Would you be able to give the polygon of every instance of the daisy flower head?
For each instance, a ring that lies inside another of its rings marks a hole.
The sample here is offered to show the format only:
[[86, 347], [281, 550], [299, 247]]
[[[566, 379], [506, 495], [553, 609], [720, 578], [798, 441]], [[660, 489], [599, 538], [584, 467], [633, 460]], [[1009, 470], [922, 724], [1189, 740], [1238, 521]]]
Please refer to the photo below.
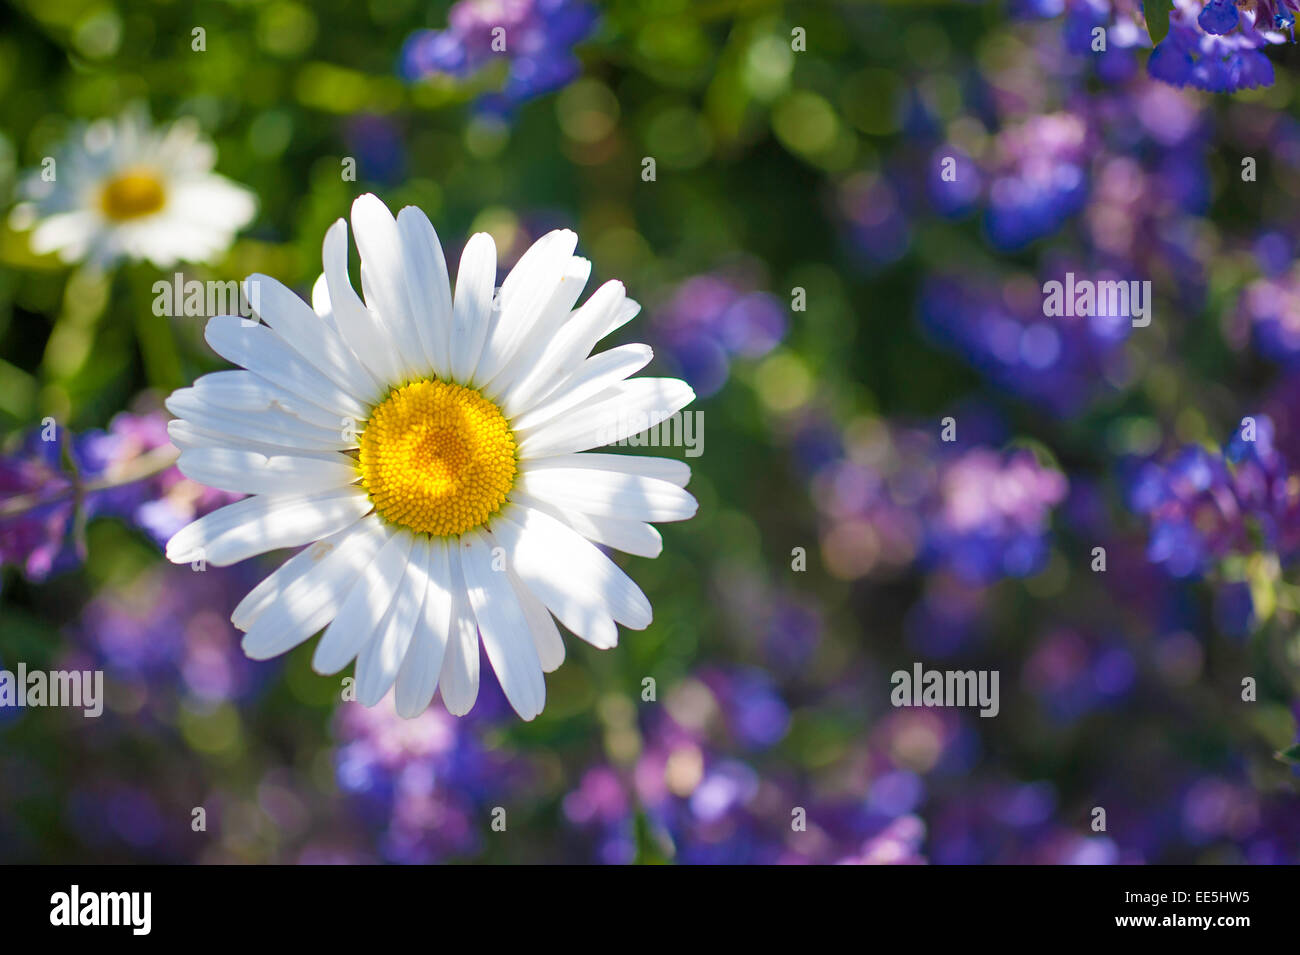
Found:
[[77, 126], [59, 151], [26, 178], [20, 189], [23, 199], [10, 216], [14, 228], [32, 228], [30, 243], [35, 254], [57, 253], [64, 262], [85, 262], [103, 269], [125, 260], [147, 260], [164, 269], [180, 261], [205, 262], [228, 249], [236, 233], [253, 219], [257, 205], [253, 192], [213, 172], [217, 150], [201, 136], [197, 122], [187, 116], [164, 128], [153, 128], [143, 107], [132, 107], [116, 119], [103, 119]]
[[427, 707], [437, 689], [452, 714], [467, 714], [478, 696], [480, 642], [509, 702], [524, 720], [540, 714], [546, 697], [543, 674], [560, 666], [566, 651], [555, 621], [599, 649], [615, 646], [619, 625], [640, 630], [651, 623], [651, 606], [641, 590], [597, 545], [654, 558], [663, 546], [653, 522], [685, 520], [696, 511], [687, 464], [672, 459], [592, 451], [654, 427], [693, 401], [693, 390], [676, 378], [631, 377], [653, 357], [648, 346], [632, 343], [591, 355], [597, 343], [638, 314], [619, 281], [606, 282], [574, 309], [591, 271], [570, 230], [552, 231], [529, 248], [496, 289], [496, 244], [485, 232], [470, 237], [461, 255], [453, 294], [440, 241], [425, 214], [408, 206], [395, 218], [377, 197], [364, 194], [351, 207], [364, 299], [348, 279], [348, 223], [341, 218], [328, 230], [310, 306], [276, 280], [254, 274], [244, 284], [261, 322], [223, 315], [209, 321], [205, 337], [214, 350], [243, 369], [205, 375], [167, 400], [180, 471], [200, 483], [250, 496], [187, 525], [168, 542], [169, 559], [227, 565], [269, 550], [308, 545], [255, 588], [233, 611], [246, 654], [259, 660], [284, 653], [324, 628], [312, 664], [322, 674], [337, 673], [355, 660], [357, 699], [372, 707], [392, 688], [399, 714], [413, 718]]

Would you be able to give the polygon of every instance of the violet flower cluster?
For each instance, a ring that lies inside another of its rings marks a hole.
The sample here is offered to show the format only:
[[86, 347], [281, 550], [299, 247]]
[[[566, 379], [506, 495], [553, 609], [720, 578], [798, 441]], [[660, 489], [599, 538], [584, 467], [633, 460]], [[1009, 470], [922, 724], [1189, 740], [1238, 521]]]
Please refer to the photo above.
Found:
[[14, 452], [0, 456], [0, 494], [11, 511], [0, 514], [0, 566], [18, 565], [28, 579], [39, 581], [77, 565], [84, 557], [78, 542], [79, 526], [100, 517], [118, 518], [146, 532], [159, 546], [190, 520], [240, 497], [189, 481], [173, 466], [148, 467], [147, 455], [166, 456], [171, 446], [166, 431], [166, 416], [160, 411], [140, 415], [124, 412], [114, 417], [107, 430], [93, 429], [74, 436], [51, 419], [25, 437]]
[[1271, 85], [1274, 81], [1274, 66], [1262, 50], [1268, 45], [1283, 42], [1283, 37], [1272, 28], [1275, 16], [1279, 26], [1294, 25], [1294, 15], [1286, 0], [1270, 17], [1271, 4], [1260, 4], [1253, 10], [1240, 10], [1234, 0], [1175, 0], [1170, 16], [1169, 32], [1153, 51], [1148, 62], [1148, 70], [1152, 77], [1177, 86], [1190, 85], [1213, 93], [1225, 93]]
[[[1112, 390], [1128, 378], [1124, 346], [1132, 330], [1128, 314], [1106, 314], [1106, 303], [1087, 316], [1045, 316], [1041, 287], [1032, 280], [1009, 279], [1001, 284], [946, 274], [927, 281], [920, 303], [920, 321], [937, 345], [957, 351], [994, 386], [1061, 417], [1076, 413], [1109, 385]], [[1121, 280], [1119, 276], [1102, 274], [1098, 280]]]
[[598, 17], [594, 6], [581, 0], [459, 0], [448, 12], [448, 26], [441, 30], [420, 30], [408, 37], [400, 58], [400, 70], [407, 79], [416, 80], [440, 74], [464, 81], [476, 76], [496, 60], [504, 61], [506, 74], [500, 89], [484, 94], [477, 103], [482, 112], [508, 116], [521, 104], [569, 84], [582, 70], [572, 48], [593, 33]]
[[485, 729], [501, 723], [509, 709], [495, 684], [484, 683], [478, 705], [469, 717], [455, 718], [442, 707], [430, 707], [411, 721], [398, 716], [391, 694], [371, 709], [354, 702], [343, 703], [336, 715], [335, 723], [339, 744], [335, 752], [336, 781], [357, 815], [374, 834], [380, 857], [387, 862], [423, 864], [470, 856], [481, 851], [485, 820], [492, 809], [528, 782], [530, 771], [527, 760], [491, 749], [481, 740]]
[[1030, 452], [940, 441], [937, 436], [871, 419], [851, 425], [836, 451], [810, 473], [810, 491], [823, 520], [822, 551], [833, 573], [848, 580], [863, 577], [878, 571], [896, 572], [912, 565], [951, 572], [972, 583], [987, 584], [1003, 578], [1031, 576], [1043, 567], [1049, 554], [1051, 513], [1065, 498], [1068, 485], [1064, 474], [1040, 463]]
[[764, 356], [780, 343], [787, 330], [786, 308], [772, 294], [756, 290], [751, 281], [742, 276], [719, 272], [694, 276], [679, 284], [665, 304], [650, 316], [659, 342], [666, 347], [666, 357], [673, 372], [688, 381], [700, 397], [708, 397], [719, 392], [728, 379], [732, 361], [737, 358], [754, 359]]
[[1216, 567], [1225, 557], [1264, 551], [1286, 560], [1294, 557], [1300, 544], [1300, 487], [1284, 456], [1275, 446], [1273, 421], [1266, 415], [1247, 417], [1222, 450], [1211, 450], [1199, 445], [1184, 446], [1167, 462], [1147, 461], [1136, 466], [1129, 480], [1128, 495], [1131, 507], [1149, 522], [1148, 558], [1176, 577], [1201, 576]]

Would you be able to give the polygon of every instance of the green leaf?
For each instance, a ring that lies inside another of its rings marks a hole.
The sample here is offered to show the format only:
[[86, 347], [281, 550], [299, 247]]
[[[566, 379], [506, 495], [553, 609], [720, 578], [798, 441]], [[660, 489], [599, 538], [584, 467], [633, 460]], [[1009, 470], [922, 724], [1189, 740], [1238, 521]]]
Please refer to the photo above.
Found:
[[1167, 35], [1169, 28], [1169, 18], [1173, 4], [1173, 0], [1145, 0], [1143, 7], [1147, 28], [1153, 44], [1158, 44]]

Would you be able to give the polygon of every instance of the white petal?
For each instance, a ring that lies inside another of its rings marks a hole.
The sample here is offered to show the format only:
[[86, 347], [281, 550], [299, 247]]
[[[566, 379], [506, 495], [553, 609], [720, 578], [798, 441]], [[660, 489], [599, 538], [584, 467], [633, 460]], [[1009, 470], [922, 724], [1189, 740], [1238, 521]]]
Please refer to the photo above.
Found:
[[216, 566], [227, 566], [263, 552], [281, 548], [300, 546], [329, 536], [351, 525], [367, 514], [373, 508], [365, 492], [358, 488], [345, 488], [316, 494], [296, 495], [257, 495], [228, 505], [198, 519], [176, 533], [167, 544], [166, 557], [174, 563], [191, 563], [199, 557]]
[[639, 521], [597, 517], [577, 511], [564, 510], [548, 503], [515, 491], [511, 498], [520, 505], [539, 509], [564, 522], [582, 536], [593, 542], [638, 556], [656, 558], [662, 553], [662, 536], [653, 525]]
[[375, 195], [367, 193], [357, 198], [352, 205], [352, 225], [361, 261], [363, 284], [368, 305], [381, 321], [394, 342], [404, 378], [422, 376], [428, 369], [407, 284], [406, 259], [400, 234], [395, 220], [388, 208]]
[[479, 361], [491, 318], [496, 274], [496, 248], [492, 237], [486, 233], [477, 233], [468, 240], [463, 250], [457, 274], [450, 345], [453, 381], [464, 383], [469, 381]]
[[552, 673], [561, 666], [565, 658], [565, 647], [554, 618], [546, 608], [517, 576], [511, 572], [510, 576], [515, 595], [527, 619], [543, 672]]
[[602, 340], [614, 331], [624, 326], [639, 314], [642, 306], [633, 299], [625, 299], [614, 314], [610, 316], [609, 320], [605, 326], [600, 332], [597, 341]]
[[270, 457], [256, 452], [224, 448], [200, 448], [182, 452], [177, 464], [181, 472], [191, 479], [218, 489], [253, 494], [320, 491], [348, 485], [358, 479], [358, 471], [353, 460], [341, 454], [332, 454], [332, 460], [322, 460], [296, 456], [283, 455]]
[[559, 330], [536, 363], [533, 369], [521, 377], [512, 389], [511, 398], [513, 406], [522, 409], [530, 408], [549, 393], [555, 386], [577, 370], [611, 322], [611, 318], [621, 307], [625, 299], [625, 291], [622, 282], [612, 280], [599, 287]]
[[364, 706], [375, 706], [393, 686], [416, 630], [427, 589], [429, 561], [428, 539], [422, 535], [413, 541], [404, 576], [379, 628], [360, 653], [356, 664], [357, 698]]
[[391, 534], [377, 518], [361, 521], [356, 530], [308, 571], [288, 581], [274, 600], [251, 624], [242, 642], [245, 653], [253, 659], [267, 659], [288, 651], [328, 624], [336, 615], [363, 569], [369, 567]]
[[444, 704], [452, 715], [463, 716], [471, 710], [477, 697], [479, 681], [479, 645], [477, 623], [466, 591], [459, 547], [449, 545], [447, 550], [453, 600], [447, 649], [438, 681]]
[[193, 388], [182, 388], [174, 392], [165, 402], [165, 407], [175, 415], [206, 431], [283, 447], [287, 449], [328, 450], [341, 450], [357, 446], [356, 434], [340, 428], [325, 429], [305, 422], [279, 409], [266, 409], [250, 413], [223, 409], [207, 401]]
[[[540, 403], [525, 411], [513, 423], [514, 427], [524, 429], [534, 427], [592, 399], [609, 388], [625, 380], [649, 363], [653, 356], [652, 348], [643, 344], [630, 344], [611, 349], [586, 359], [575, 373], [551, 390]], [[514, 416], [515, 410], [508, 400], [502, 408], [508, 416]]]
[[482, 386], [489, 386], [515, 355], [521, 344], [542, 315], [562, 281], [577, 241], [576, 234], [568, 230], [555, 230], [540, 238], [523, 254], [502, 283], [499, 320], [491, 329], [473, 379]]
[[589, 468], [557, 468], [539, 469], [525, 468], [515, 484], [518, 490], [540, 500], [548, 502], [559, 508], [613, 519], [658, 522], [686, 520], [695, 515], [698, 504], [693, 496], [675, 484], [641, 476]]
[[312, 289], [312, 307], [314, 312], [332, 329], [338, 334], [338, 326], [335, 320], [331, 303], [330, 304], [328, 281], [323, 271], [317, 278]]
[[410, 645], [397, 676], [394, 694], [397, 712], [404, 718], [415, 718], [428, 707], [436, 690], [451, 627], [453, 600], [446, 540], [437, 538], [427, 541], [426, 566], [427, 575], [425, 597]]
[[410, 552], [415, 536], [403, 530], [390, 532], [384, 546], [373, 561], [362, 570], [317, 646], [311, 663], [318, 673], [329, 674], [336, 673], [352, 661], [377, 630], [405, 576]]
[[257, 315], [297, 352], [343, 391], [368, 401], [380, 392], [380, 387], [335, 330], [323, 321], [309, 305], [281, 283], [264, 275], [252, 274], [244, 282], [246, 299], [254, 305]]
[[356, 294], [348, 274], [348, 234], [346, 221], [340, 218], [328, 229], [323, 245], [323, 261], [333, 315], [342, 337], [379, 383], [390, 385], [401, 380], [403, 368], [391, 336]]
[[592, 544], [563, 523], [537, 509], [518, 507], [510, 510], [508, 517], [500, 517], [493, 523], [493, 535], [510, 554], [510, 567], [565, 626], [581, 637], [598, 646], [612, 646], [616, 640], [612, 620], [634, 629], [643, 629], [651, 623], [652, 613], [648, 600], [632, 580]]
[[346, 529], [306, 547], [284, 563], [249, 592], [234, 609], [231, 616], [231, 623], [240, 631], [247, 631], [260, 615], [280, 599], [294, 581], [307, 575], [354, 534], [367, 533], [371, 522], [359, 522]]
[[171, 443], [184, 453], [200, 449], [218, 448], [253, 453], [266, 457], [290, 454], [294, 457], [331, 462], [337, 460], [337, 451], [290, 446], [277, 438], [274, 442], [258, 440], [234, 433], [229, 429], [220, 431], [196, 425], [191, 421], [173, 418], [166, 426]]
[[341, 416], [295, 395], [244, 369], [205, 374], [196, 379], [191, 387], [197, 397], [207, 404], [232, 411], [257, 412], [273, 409], [282, 411], [308, 424], [327, 429], [337, 431], [354, 419], [350, 416]]
[[642, 377], [620, 383], [590, 402], [525, 432], [517, 430], [520, 458], [537, 458], [580, 451], [615, 443], [654, 426], [671, 416], [691, 402], [695, 396], [689, 385], [677, 379]]
[[445, 256], [436, 232], [424, 212], [413, 206], [402, 208], [397, 217], [397, 225], [401, 235], [411, 312], [414, 317], [427, 362], [437, 377], [447, 379], [451, 368], [450, 338], [452, 321], [452, 301]]
[[249, 325], [239, 316], [218, 316], [209, 320], [205, 330], [205, 338], [214, 350], [223, 357], [287, 391], [338, 415], [347, 415], [362, 421], [368, 413], [365, 405], [351, 394], [340, 389], [297, 353], [270, 328], [259, 325]]
[[590, 276], [591, 262], [583, 257], [573, 256], [569, 260], [562, 277], [549, 302], [530, 330], [524, 337], [514, 355], [492, 384], [492, 392], [500, 397], [500, 403], [504, 406], [508, 404], [515, 385], [535, 367], [561, 327], [568, 319]]
[[481, 532], [471, 532], [461, 536], [459, 545], [468, 596], [476, 618], [486, 654], [507, 699], [522, 719], [531, 720], [543, 710], [545, 699], [545, 685], [542, 669], [528, 619], [520, 606], [506, 570], [493, 570], [492, 543]]
[[551, 468], [591, 468], [640, 476], [668, 482], [683, 488], [689, 481], [691, 475], [690, 466], [683, 462], [669, 457], [595, 452], [585, 452], [532, 459], [527, 463], [530, 471]]

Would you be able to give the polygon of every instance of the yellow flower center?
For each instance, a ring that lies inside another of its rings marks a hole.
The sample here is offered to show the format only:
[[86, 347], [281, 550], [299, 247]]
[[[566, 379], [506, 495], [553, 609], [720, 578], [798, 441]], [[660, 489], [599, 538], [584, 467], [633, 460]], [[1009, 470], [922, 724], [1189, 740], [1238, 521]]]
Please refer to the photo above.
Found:
[[105, 216], [112, 221], [119, 222], [140, 218], [157, 212], [163, 208], [166, 198], [164, 187], [158, 175], [149, 170], [136, 169], [124, 172], [111, 179], [103, 186], [100, 196], [100, 206]]
[[395, 388], [372, 412], [361, 435], [359, 457], [362, 481], [381, 518], [415, 531], [440, 536], [456, 536], [483, 524], [505, 503], [517, 472], [515, 438], [499, 408], [475, 390], [430, 378]]

